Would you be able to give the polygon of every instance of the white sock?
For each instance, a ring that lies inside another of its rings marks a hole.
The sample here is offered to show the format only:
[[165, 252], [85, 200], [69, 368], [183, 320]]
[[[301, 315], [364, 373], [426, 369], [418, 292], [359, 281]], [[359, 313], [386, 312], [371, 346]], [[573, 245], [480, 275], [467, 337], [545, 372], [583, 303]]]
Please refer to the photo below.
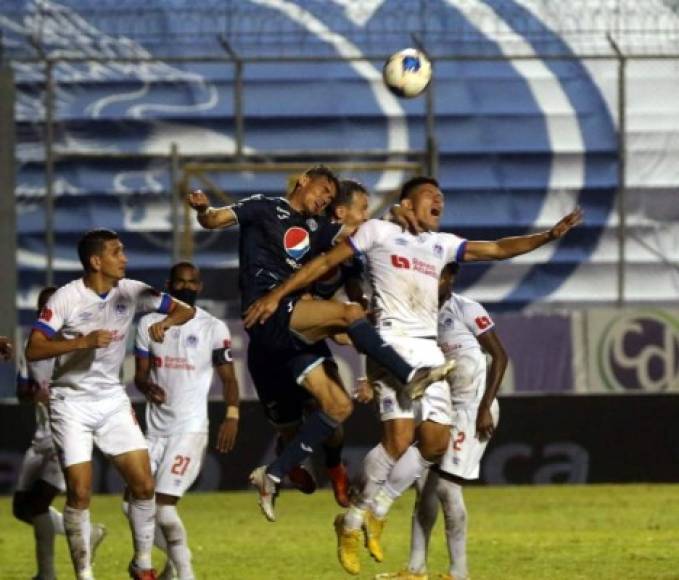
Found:
[[347, 530], [356, 530], [361, 528], [363, 521], [363, 515], [367, 507], [372, 504], [377, 493], [385, 483], [395, 463], [395, 461], [387, 452], [381, 443], [371, 449], [366, 456], [363, 463], [364, 481], [364, 486], [356, 506], [352, 506], [344, 517], [344, 528]]
[[38, 566], [38, 577], [42, 580], [52, 580], [55, 578], [54, 561], [54, 549], [55, 529], [49, 511], [33, 517], [33, 523], [36, 553], [36, 558]]
[[157, 509], [157, 528], [161, 529], [167, 543], [167, 548], [168, 556], [176, 568], [179, 580], [194, 580], [194, 574], [191, 563], [191, 553], [187, 541], [187, 536], [185, 528], [175, 506], [167, 505], [159, 505]]
[[430, 469], [428, 474], [420, 478], [416, 484], [418, 493], [417, 500], [413, 509], [410, 556], [408, 570], [419, 573], [425, 573], [427, 566], [428, 547], [431, 533], [436, 521], [438, 512], [438, 503], [437, 490], [438, 474]]
[[437, 493], [442, 505], [445, 519], [445, 530], [451, 564], [450, 571], [454, 578], [466, 579], [468, 574], [466, 554], [467, 513], [462, 491], [462, 486], [447, 480], [440, 478], [437, 488]]
[[59, 511], [52, 507], [49, 507], [49, 512], [50, 518], [52, 522], [53, 528], [56, 534], [64, 535], [65, 533], [63, 518], [63, 515]]
[[154, 537], [156, 504], [155, 503], [155, 497], [148, 499], [144, 499], [130, 498], [129, 505], [128, 515], [132, 532], [135, 552], [134, 558], [134, 562], [137, 567], [144, 570], [152, 568], [152, 552]]
[[[167, 543], [163, 534], [158, 525], [156, 525], [154, 529], [154, 545], [162, 551], [167, 553]], [[129, 520], [129, 504], [127, 501], [123, 500], [121, 508], [123, 512]]]
[[376, 518], [381, 519], [385, 517], [394, 501], [404, 493], [429, 467], [432, 463], [423, 458], [418, 448], [412, 445], [398, 460], [391, 471], [387, 480], [383, 487], [376, 495], [371, 509]]
[[82, 510], [66, 505], [63, 512], [63, 522], [73, 565], [78, 579], [81, 580], [92, 578], [91, 564], [90, 543], [91, 526], [90, 521], [90, 513], [88, 509]]

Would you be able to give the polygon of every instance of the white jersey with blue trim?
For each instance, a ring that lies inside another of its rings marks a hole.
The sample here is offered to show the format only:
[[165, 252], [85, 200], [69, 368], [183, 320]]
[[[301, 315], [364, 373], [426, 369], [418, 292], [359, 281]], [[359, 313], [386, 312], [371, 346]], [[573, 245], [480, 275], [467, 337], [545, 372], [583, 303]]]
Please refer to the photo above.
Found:
[[438, 281], [445, 264], [463, 259], [466, 240], [453, 234], [438, 232], [426, 232], [415, 235], [403, 230], [400, 226], [387, 221], [372, 219], [365, 222], [349, 240], [356, 251], [365, 255], [368, 266], [368, 276], [373, 292], [373, 306], [377, 315], [377, 329], [385, 339], [391, 336], [403, 336], [435, 339], [437, 335], [438, 301]]
[[472, 349], [481, 352], [481, 348], [477, 337], [494, 328], [494, 322], [484, 307], [479, 303], [460, 294], [453, 293], [440, 309], [438, 324], [438, 338], [439, 344], [447, 359], [456, 359], [461, 353]]
[[150, 381], [162, 387], [166, 394], [166, 401], [161, 404], [146, 404], [147, 435], [173, 435], [185, 433], [208, 432], [207, 402], [213, 377], [214, 366], [213, 351], [225, 350], [217, 359], [222, 363], [231, 362], [231, 337], [227, 324], [198, 307], [195, 316], [183, 325], [168, 330], [162, 343], [152, 342], [147, 331], [152, 324], [162, 319], [160, 314], [148, 314], [139, 321], [135, 344], [135, 356], [151, 359]]
[[106, 330], [112, 333], [113, 339], [107, 347], [74, 351], [57, 357], [52, 378], [52, 397], [70, 397], [97, 398], [109, 394], [124, 394], [124, 388], [121, 382], [121, 369], [125, 357], [128, 334], [136, 313], [155, 311], [167, 313], [173, 301], [169, 295], [160, 293], [144, 283], [124, 278], [105, 295], [99, 295], [85, 285], [82, 277], [67, 284], [56, 291], [42, 310], [33, 328], [51, 338], [58, 332], [64, 339], [72, 339], [96, 330]]

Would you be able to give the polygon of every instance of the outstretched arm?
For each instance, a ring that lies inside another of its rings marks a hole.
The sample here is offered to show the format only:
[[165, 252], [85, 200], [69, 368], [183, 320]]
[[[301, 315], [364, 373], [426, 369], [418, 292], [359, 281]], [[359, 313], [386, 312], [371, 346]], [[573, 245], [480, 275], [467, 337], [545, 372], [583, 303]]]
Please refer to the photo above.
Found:
[[482, 398], [480, 402], [476, 422], [476, 429], [479, 437], [482, 441], [490, 438], [494, 432], [494, 427], [490, 409], [492, 403], [496, 397], [506, 369], [508, 361], [508, 357], [500, 340], [494, 330], [489, 330], [477, 338], [483, 349], [491, 356], [492, 361], [487, 376], [485, 390]]
[[490, 261], [507, 259], [530, 252], [552, 241], [562, 237], [575, 226], [582, 222], [583, 212], [579, 207], [563, 218], [549, 230], [540, 233], [522, 236], [504, 238], [494, 241], [468, 241], [465, 248], [464, 261]]
[[252, 304], [246, 311], [244, 317], [244, 324], [247, 329], [257, 322], [264, 323], [278, 307], [280, 300], [297, 290], [303, 289], [321, 277], [330, 270], [354, 255], [354, 250], [348, 241], [336, 245], [328, 252], [320, 255], [309, 262], [279, 286]]
[[232, 209], [227, 206], [219, 208], [210, 207], [208, 197], [200, 190], [196, 190], [188, 194], [187, 198], [187, 203], [196, 211], [198, 221], [203, 228], [208, 229], [216, 229], [229, 227], [238, 223], [236, 215]]

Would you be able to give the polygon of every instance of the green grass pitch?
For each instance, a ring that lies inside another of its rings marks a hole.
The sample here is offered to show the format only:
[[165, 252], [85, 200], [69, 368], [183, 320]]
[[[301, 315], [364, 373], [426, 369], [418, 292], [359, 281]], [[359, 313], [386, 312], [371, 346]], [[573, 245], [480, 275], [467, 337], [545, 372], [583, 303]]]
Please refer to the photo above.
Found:
[[[473, 487], [465, 493], [470, 518], [468, 551], [471, 575], [474, 580], [628, 579], [643, 580], [679, 578], [679, 486], [627, 486]], [[187, 495], [179, 506], [189, 534], [197, 578], [248, 580], [297, 580], [348, 579], [336, 560], [332, 519], [339, 510], [326, 490], [307, 497], [293, 491], [285, 491], [278, 500], [279, 522], [269, 523], [260, 515], [254, 493], [244, 492]], [[121, 513], [117, 496], [96, 496], [91, 507], [95, 519], [108, 525], [109, 535], [98, 551], [95, 572], [99, 580], [122, 579], [131, 553], [131, 542], [126, 520]], [[0, 534], [0, 579], [29, 579], [35, 573], [31, 529], [11, 518], [11, 499], [1, 498], [2, 527]], [[414, 496], [410, 492], [392, 509], [384, 536], [385, 562], [378, 566], [363, 553], [361, 578], [372, 578], [377, 572], [398, 570], [406, 563], [409, 537], [409, 518]], [[432, 540], [430, 559], [431, 578], [448, 567], [440, 515]], [[72, 578], [64, 537], [57, 536], [58, 577]], [[159, 568], [164, 558], [158, 551], [153, 558]]]

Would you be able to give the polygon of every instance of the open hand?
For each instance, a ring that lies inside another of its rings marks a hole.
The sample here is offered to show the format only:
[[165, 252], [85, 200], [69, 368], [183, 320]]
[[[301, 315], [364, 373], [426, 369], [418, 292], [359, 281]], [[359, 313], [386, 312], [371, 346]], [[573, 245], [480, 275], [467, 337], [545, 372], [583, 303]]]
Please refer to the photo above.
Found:
[[550, 233], [552, 238], [557, 239], [562, 237], [574, 227], [582, 222], [584, 213], [582, 209], [578, 207], [559, 221], [556, 225], [551, 228]]
[[390, 211], [391, 221], [393, 221], [400, 225], [403, 231], [407, 230], [416, 235], [424, 231], [424, 230], [417, 221], [414, 211], [411, 209], [403, 207], [402, 205], [398, 204], [391, 206]]
[[484, 441], [489, 440], [492, 436], [495, 428], [490, 410], [487, 406], [479, 406], [476, 422], [476, 432], [480, 441]]
[[238, 419], [232, 418], [225, 418], [222, 422], [219, 429], [216, 446], [217, 450], [223, 453], [228, 453], [234, 448], [238, 430]]
[[276, 311], [279, 305], [280, 301], [271, 291], [270, 293], [257, 300], [249, 306], [244, 315], [243, 321], [246, 328], [250, 328], [258, 322], [262, 324]]

